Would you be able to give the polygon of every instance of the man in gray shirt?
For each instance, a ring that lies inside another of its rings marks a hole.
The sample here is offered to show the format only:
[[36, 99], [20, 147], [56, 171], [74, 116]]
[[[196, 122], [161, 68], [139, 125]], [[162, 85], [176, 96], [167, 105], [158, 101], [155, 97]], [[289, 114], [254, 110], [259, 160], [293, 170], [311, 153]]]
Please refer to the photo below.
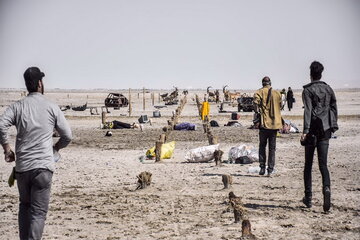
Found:
[[[8, 107], [0, 118], [0, 143], [4, 149], [5, 161], [10, 162], [15, 161], [16, 178], [20, 197], [19, 214], [19, 231], [20, 239], [41, 239], [49, 204], [51, 183], [55, 165], [53, 152], [65, 147], [69, 144], [72, 138], [71, 129], [59, 107], [44, 97], [44, 87], [42, 79], [45, 75], [38, 67], [30, 67], [25, 71], [24, 76], [26, 86], [29, 93], [28, 96], [16, 102]], [[17, 130], [15, 150], [16, 154], [11, 150], [7, 134], [9, 127], [15, 125]], [[61, 137], [54, 146], [52, 136], [55, 128]]]

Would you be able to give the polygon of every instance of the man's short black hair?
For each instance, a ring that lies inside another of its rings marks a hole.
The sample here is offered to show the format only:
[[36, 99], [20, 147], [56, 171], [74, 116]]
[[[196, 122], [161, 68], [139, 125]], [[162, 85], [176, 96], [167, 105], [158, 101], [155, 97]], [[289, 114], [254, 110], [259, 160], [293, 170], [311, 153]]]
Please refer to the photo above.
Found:
[[38, 91], [38, 86], [39, 82], [45, 75], [43, 72], [42, 73], [38, 67], [30, 67], [24, 72], [24, 76], [26, 87], [29, 93]]
[[317, 61], [313, 61], [310, 66], [310, 74], [313, 80], [320, 80], [322, 76], [322, 73], [324, 69], [323, 65], [319, 62]]

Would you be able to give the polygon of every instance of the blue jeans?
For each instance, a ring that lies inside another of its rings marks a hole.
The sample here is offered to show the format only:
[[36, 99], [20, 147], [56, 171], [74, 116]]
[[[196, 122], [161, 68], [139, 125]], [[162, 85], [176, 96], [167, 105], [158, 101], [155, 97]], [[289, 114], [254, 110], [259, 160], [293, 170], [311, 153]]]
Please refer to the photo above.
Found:
[[41, 240], [45, 223], [50, 197], [50, 193], [52, 178], [53, 173], [46, 169], [34, 169], [26, 172], [16, 173], [17, 182], [20, 198], [19, 213], [18, 217], [19, 225], [19, 235], [21, 240]]

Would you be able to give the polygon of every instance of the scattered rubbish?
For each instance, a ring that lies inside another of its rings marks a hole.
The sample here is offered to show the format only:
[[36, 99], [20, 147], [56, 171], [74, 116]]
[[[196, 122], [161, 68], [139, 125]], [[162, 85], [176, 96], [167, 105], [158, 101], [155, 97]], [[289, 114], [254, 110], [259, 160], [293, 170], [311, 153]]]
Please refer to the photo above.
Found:
[[[250, 161], [258, 161], [258, 151], [254, 146], [250, 145], [242, 144], [243, 145], [236, 146], [231, 148], [229, 152], [229, 156], [228, 158], [231, 164], [232, 163], [237, 163], [246, 162], [242, 164], [246, 164]], [[246, 156], [248, 158], [243, 158]]]
[[[171, 141], [173, 142], [170, 142], [162, 144], [161, 150], [161, 154], [160, 158], [163, 159], [169, 159], [171, 158], [175, 148], [175, 141]], [[152, 158], [155, 157], [155, 146], [148, 150], [147, 149], [146, 155], [148, 158]]]
[[210, 121], [210, 126], [213, 127], [219, 127], [219, 125], [217, 121], [213, 120]]
[[138, 120], [140, 124], [141, 123], [145, 123], [149, 122], [148, 116], [146, 115], [141, 115]]
[[72, 110], [75, 111], [85, 111], [87, 108], [87, 103], [83, 104], [85, 105], [80, 106], [72, 107]]
[[157, 109], [165, 108], [168, 106], [164, 105], [157, 105], [153, 107]]
[[112, 132], [111, 131], [107, 131], [105, 135], [105, 136], [109, 137], [112, 136]]
[[139, 159], [139, 160], [142, 164], [146, 158], [146, 156], [140, 156]]
[[153, 111], [153, 117], [157, 118], [161, 117], [161, 114], [159, 110], [155, 110], [157, 111]]
[[208, 162], [214, 159], [214, 152], [217, 150], [219, 150], [219, 144], [215, 144], [217, 145], [213, 145], [205, 146], [201, 147], [190, 150], [185, 154], [185, 159], [189, 162]]
[[240, 119], [240, 115], [238, 113], [234, 112], [232, 112], [231, 117], [232, 120], [239, 120]]
[[232, 121], [230, 121], [226, 124], [223, 126], [237, 127], [242, 127], [242, 126], [238, 121], [234, 120]]
[[174, 126], [174, 130], [196, 130], [196, 125], [191, 123], [185, 122], [177, 124]]
[[61, 111], [65, 111], [71, 109], [70, 105], [67, 105], [63, 106], [59, 106]]
[[236, 158], [234, 163], [237, 164], [250, 164], [254, 162], [254, 159], [248, 156], [242, 156], [238, 158]]
[[[248, 173], [259, 173], [260, 171], [260, 166], [255, 166], [257, 167], [253, 166], [248, 168]], [[267, 167], [265, 173], [266, 174], [268, 174]], [[272, 172], [273, 173], [275, 173], [276, 172], [275, 168]]]

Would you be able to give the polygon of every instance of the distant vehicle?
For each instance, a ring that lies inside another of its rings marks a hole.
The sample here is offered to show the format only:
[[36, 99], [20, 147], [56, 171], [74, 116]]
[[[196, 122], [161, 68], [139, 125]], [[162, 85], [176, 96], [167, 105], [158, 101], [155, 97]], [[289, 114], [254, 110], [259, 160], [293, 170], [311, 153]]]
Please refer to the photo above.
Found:
[[253, 102], [254, 98], [252, 97], [244, 96], [237, 99], [238, 105], [238, 111], [239, 113], [242, 109], [243, 112], [250, 112], [254, 111], [254, 104]]
[[120, 107], [124, 107], [128, 106], [129, 102], [127, 98], [122, 94], [118, 93], [109, 93], [109, 94], [105, 100], [105, 106], [108, 107], [112, 107], [115, 109], [119, 109]]

